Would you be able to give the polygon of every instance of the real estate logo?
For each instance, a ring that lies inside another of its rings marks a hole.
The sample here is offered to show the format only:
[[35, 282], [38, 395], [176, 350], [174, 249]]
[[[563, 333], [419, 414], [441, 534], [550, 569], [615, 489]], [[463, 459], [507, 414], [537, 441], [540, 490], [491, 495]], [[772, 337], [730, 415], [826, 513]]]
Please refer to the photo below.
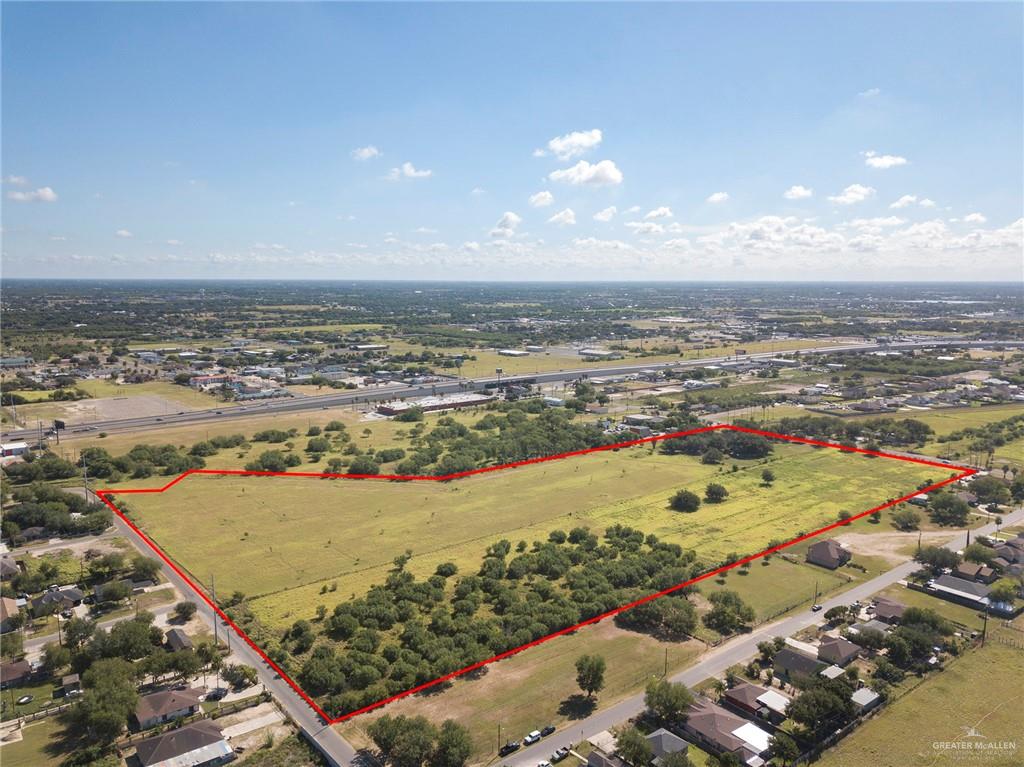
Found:
[[1016, 754], [1018, 746], [1016, 741], [991, 739], [978, 730], [976, 726], [962, 725], [963, 735], [954, 740], [944, 741], [932, 741], [932, 751], [944, 753], [958, 759], [984, 760], [997, 759], [1004, 760]]

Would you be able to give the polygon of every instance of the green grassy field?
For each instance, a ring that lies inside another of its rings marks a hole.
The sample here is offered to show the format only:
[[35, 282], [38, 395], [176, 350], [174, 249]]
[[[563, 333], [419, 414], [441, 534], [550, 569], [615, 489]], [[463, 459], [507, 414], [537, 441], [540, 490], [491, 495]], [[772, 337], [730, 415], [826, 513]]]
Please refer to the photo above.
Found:
[[975, 407], [912, 411], [902, 411], [896, 414], [889, 414], [882, 416], [868, 416], [856, 417], [855, 420], [873, 420], [881, 417], [912, 418], [930, 425], [938, 435], [944, 435], [961, 429], [980, 426], [1024, 413], [1024, 404], [1007, 404]]
[[605, 686], [594, 702], [597, 706], [606, 707], [644, 687], [649, 680], [662, 677], [667, 660], [669, 672], [687, 667], [703, 649], [699, 642], [663, 642], [645, 635], [619, 630], [610, 619], [570, 635], [557, 638], [491, 666], [476, 678], [455, 680], [446, 690], [413, 696], [338, 726], [342, 735], [357, 747], [371, 744], [365, 728], [381, 714], [414, 716], [422, 715], [438, 724], [447, 718], [454, 718], [470, 730], [474, 748], [470, 763], [484, 763], [496, 755], [499, 724], [502, 741], [516, 739], [547, 724], [554, 724], [561, 729], [571, 729], [573, 721], [591, 710], [584, 700], [580, 700], [574, 664], [582, 653], [600, 654], [606, 662]]
[[[1024, 761], [1024, 743], [1021, 738], [1024, 722], [1021, 707], [1021, 684], [1024, 679], [1024, 650], [996, 642], [989, 642], [982, 648], [973, 650], [902, 697], [855, 731], [816, 763], [822, 767], [904, 767], [967, 764], [995, 767], [1019, 767]], [[970, 742], [980, 744], [1004, 741], [1016, 741], [1016, 749], [1010, 751], [956, 752], [936, 748], [933, 744], [949, 741]], [[965, 730], [974, 726], [983, 738], [967, 738]]]
[[71, 753], [63, 751], [61, 736], [65, 728], [55, 717], [48, 717], [38, 722], [30, 724], [23, 729], [23, 737], [21, 741], [2, 745], [0, 749], [0, 759], [5, 767], [58, 767]]
[[[445, 483], [393, 483], [377, 481], [193, 476], [161, 495], [122, 496], [143, 528], [202, 583], [214, 576], [220, 593], [239, 590], [254, 598], [250, 606], [261, 619], [274, 626], [312, 615], [320, 602], [336, 603], [383, 581], [395, 556], [411, 548], [414, 556], [407, 568], [419, 577], [429, 575], [440, 562], [453, 561], [464, 571], [475, 571], [486, 547], [497, 539], [543, 541], [551, 530], [585, 526], [598, 531], [620, 522], [696, 550], [701, 561], [716, 562], [731, 553], [753, 553], [774, 539], [781, 541], [835, 520], [839, 510], [860, 511], [911, 489], [929, 474], [923, 467], [798, 446], [778, 445], [770, 464], [778, 479], [770, 489], [760, 485], [761, 463], [743, 461], [735, 474], [684, 456], [667, 456], [636, 448], [572, 458]], [[700, 492], [711, 479], [722, 482], [732, 494], [723, 505], [703, 505], [696, 514], [678, 514], [667, 509], [668, 497], [682, 486]], [[324, 585], [337, 583], [337, 593], [321, 596]]]

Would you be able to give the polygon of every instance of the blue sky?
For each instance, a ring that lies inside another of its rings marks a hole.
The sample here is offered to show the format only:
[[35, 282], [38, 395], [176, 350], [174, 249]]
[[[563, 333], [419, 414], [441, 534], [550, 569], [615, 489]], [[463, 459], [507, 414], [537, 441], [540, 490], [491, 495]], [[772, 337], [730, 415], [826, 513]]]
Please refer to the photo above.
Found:
[[509, 279], [1020, 279], [1022, 227], [1022, 6], [1018, 4], [389, 4], [5, 3], [3, 10], [3, 271], [6, 276]]

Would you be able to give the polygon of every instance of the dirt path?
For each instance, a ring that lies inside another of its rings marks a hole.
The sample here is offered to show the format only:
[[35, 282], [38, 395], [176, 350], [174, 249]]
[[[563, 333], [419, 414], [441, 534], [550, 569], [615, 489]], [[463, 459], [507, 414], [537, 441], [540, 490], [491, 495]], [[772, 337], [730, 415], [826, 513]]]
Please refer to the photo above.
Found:
[[[919, 534], [915, 532], [861, 533], [846, 532], [836, 536], [836, 540], [849, 546], [853, 554], [881, 557], [891, 564], [905, 563], [910, 557], [906, 549], [916, 545]], [[922, 544], [941, 545], [954, 538], [958, 531], [920, 532]]]

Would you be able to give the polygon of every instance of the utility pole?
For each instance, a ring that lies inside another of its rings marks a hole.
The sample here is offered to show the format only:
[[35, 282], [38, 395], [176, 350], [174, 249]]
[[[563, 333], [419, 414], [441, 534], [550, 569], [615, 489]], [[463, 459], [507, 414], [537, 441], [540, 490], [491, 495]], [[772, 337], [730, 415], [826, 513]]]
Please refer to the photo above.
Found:
[[668, 649], [666, 646], [665, 650], [664, 661], [664, 671], [663, 678], [667, 678], [668, 670]]
[[[216, 649], [219, 645], [219, 631], [218, 633], [219, 617], [214, 609], [213, 619], [215, 632], [215, 639], [214, 646]], [[211, 572], [211, 592], [212, 600], [216, 606], [216, 602], [217, 604], [215, 588], [215, 576]]]
[[986, 606], [984, 613], [984, 619], [982, 635], [981, 640], [981, 646], [984, 647], [987, 635], [987, 628], [989, 612], [988, 606]]

